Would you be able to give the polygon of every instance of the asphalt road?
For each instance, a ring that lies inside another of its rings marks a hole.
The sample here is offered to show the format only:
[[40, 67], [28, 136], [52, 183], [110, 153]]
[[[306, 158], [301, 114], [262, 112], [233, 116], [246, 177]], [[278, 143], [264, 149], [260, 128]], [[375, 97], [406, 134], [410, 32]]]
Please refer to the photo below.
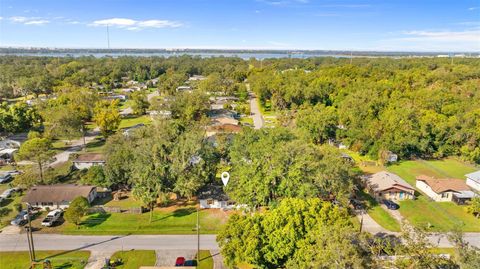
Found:
[[264, 123], [264, 120], [260, 111], [259, 105], [257, 99], [257, 98], [253, 92], [250, 92], [250, 88], [248, 84], [247, 85], [247, 89], [249, 92], [249, 100], [250, 104], [251, 116], [253, 120], [254, 126], [255, 129], [259, 129], [263, 127]]
[[[108, 252], [123, 250], [139, 249], [146, 250], [176, 250], [180, 249], [189, 250], [196, 250], [197, 246], [197, 239], [196, 235], [137, 235], [115, 236], [84, 236], [68, 235], [46, 234], [33, 234], [35, 250], [84, 250]], [[21, 251], [28, 250], [28, 246], [26, 234], [0, 234], [0, 251]], [[217, 235], [200, 235], [200, 249], [219, 250], [218, 245], [215, 239]]]
[[[382, 227], [374, 220], [367, 214], [362, 212], [357, 212], [357, 217], [362, 224], [363, 231], [366, 231], [374, 235], [392, 235], [399, 236], [400, 233], [388, 231]], [[447, 238], [446, 234], [438, 233], [431, 233], [428, 238], [432, 245], [443, 248], [454, 247]], [[473, 246], [480, 247], [480, 233], [464, 233], [464, 239]]]

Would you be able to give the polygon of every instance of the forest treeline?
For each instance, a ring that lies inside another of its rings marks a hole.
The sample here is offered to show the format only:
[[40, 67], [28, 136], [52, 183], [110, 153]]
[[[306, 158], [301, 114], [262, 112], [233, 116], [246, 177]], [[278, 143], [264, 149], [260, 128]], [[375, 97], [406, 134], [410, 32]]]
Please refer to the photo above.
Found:
[[[160, 92], [171, 93], [191, 75], [204, 75], [210, 78], [202, 84], [205, 90], [221, 87], [224, 92], [231, 93], [245, 92], [244, 82], [250, 84], [251, 90], [256, 93], [265, 110], [276, 112], [281, 125], [298, 127], [311, 142], [321, 144], [331, 141], [341, 142], [357, 152], [379, 158], [389, 151], [397, 154], [402, 158], [460, 156], [466, 160], [480, 163], [480, 60], [474, 59], [413, 58], [409, 59], [375, 58], [338, 59], [333, 57], [298, 59], [283, 59], [245, 60], [225, 57], [205, 58], [186, 56], [165, 58], [161, 57], [138, 57], [100, 58], [90, 57], [68, 58], [4, 56], [0, 58], [0, 100], [28, 95], [51, 94], [66, 88], [76, 87], [92, 88], [103, 91], [120, 87], [119, 82], [127, 80], [146, 82], [155, 78], [159, 78], [158, 88]], [[6, 117], [15, 118], [15, 111], [32, 114], [23, 107], [8, 107], [4, 104], [1, 109]], [[18, 130], [22, 126], [33, 126], [28, 123], [14, 123], [11, 130]], [[34, 117], [23, 116], [27, 120]]]

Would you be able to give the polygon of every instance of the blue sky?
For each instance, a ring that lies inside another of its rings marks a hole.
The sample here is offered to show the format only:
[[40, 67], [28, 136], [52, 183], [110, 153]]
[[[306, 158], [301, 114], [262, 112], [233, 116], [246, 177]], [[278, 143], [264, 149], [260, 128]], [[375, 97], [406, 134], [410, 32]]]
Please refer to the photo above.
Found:
[[401, 51], [480, 51], [480, 0], [341, 0], [153, 0], [0, 0], [0, 46], [64, 47], [79, 48], [107, 48], [106, 28], [109, 24], [111, 48], [165, 48], [294, 49], [359, 50]]

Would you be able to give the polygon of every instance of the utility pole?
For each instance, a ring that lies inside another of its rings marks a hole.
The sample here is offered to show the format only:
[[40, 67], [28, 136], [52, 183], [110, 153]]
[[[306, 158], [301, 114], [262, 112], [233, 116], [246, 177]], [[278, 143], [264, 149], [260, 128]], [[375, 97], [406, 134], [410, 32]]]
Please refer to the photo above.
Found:
[[29, 249], [31, 252], [30, 257], [32, 262], [36, 260], [34, 245], [33, 237], [32, 232], [32, 228], [30, 214], [30, 206], [27, 202], [27, 217], [28, 223], [27, 236], [29, 244]]
[[199, 203], [199, 204], [197, 208], [197, 254], [196, 256], [197, 260], [197, 265], [199, 262], [199, 258], [200, 242], [200, 233], [199, 218], [200, 202]]

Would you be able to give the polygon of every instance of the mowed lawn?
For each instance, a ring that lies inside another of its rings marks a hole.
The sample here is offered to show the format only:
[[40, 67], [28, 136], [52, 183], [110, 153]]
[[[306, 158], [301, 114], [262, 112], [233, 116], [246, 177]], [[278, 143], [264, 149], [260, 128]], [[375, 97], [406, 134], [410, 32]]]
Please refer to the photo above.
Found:
[[199, 253], [197, 269], [213, 269], [214, 267], [213, 256], [212, 258], [211, 254], [209, 250], [200, 250]]
[[[84, 268], [87, 262], [90, 255], [90, 251], [75, 251], [71, 252], [59, 251], [36, 251], [36, 256], [37, 260], [41, 260], [48, 259], [51, 263], [53, 269], [79, 269]], [[21, 251], [19, 252], [0, 252], [0, 268], [11, 269], [21, 269], [30, 268], [30, 260], [29, 256], [28, 251]]]
[[122, 269], [137, 269], [141, 266], [154, 266], [156, 262], [156, 254], [154, 250], [132, 250], [128, 251], [121, 251], [114, 253], [110, 259], [114, 261], [121, 259], [123, 264], [115, 266], [115, 268]]
[[368, 194], [362, 191], [360, 195], [365, 202], [366, 200], [367, 211], [368, 215], [374, 219], [381, 226], [386, 229], [390, 231], [399, 232], [400, 230], [400, 225], [397, 220], [392, 217], [386, 210], [384, 210], [376, 200]]
[[[461, 226], [462, 230], [466, 232], [480, 232], [480, 219], [477, 219], [466, 211], [466, 206], [459, 206], [452, 202], [438, 202], [430, 201], [428, 196], [418, 192], [418, 200], [413, 200], [400, 202], [400, 212], [412, 225], [427, 227], [432, 231], [440, 231], [445, 232]], [[471, 172], [478, 170], [478, 168], [455, 159], [444, 159], [429, 161], [424, 160], [408, 161], [404, 161], [394, 165], [388, 166], [388, 170], [400, 176], [413, 186], [415, 186], [415, 177], [423, 174], [440, 178], [454, 178], [465, 179], [464, 175]]]
[[131, 127], [135, 125], [140, 124], [142, 123], [146, 125], [151, 123], [152, 120], [150, 116], [148, 115], [144, 115], [142, 116], [133, 116], [122, 118], [121, 123], [120, 121], [119, 129]]
[[[82, 223], [78, 228], [69, 222], [59, 227], [59, 232], [66, 234], [106, 235], [145, 234], [196, 234], [196, 207], [181, 207], [174, 210], [170, 210], [158, 209], [154, 211], [152, 220], [150, 223], [150, 213], [137, 214], [129, 213], [97, 213], [89, 215], [84, 218]], [[202, 234], [216, 234], [227, 220], [227, 216], [223, 211], [210, 209], [200, 211], [200, 225]]]

